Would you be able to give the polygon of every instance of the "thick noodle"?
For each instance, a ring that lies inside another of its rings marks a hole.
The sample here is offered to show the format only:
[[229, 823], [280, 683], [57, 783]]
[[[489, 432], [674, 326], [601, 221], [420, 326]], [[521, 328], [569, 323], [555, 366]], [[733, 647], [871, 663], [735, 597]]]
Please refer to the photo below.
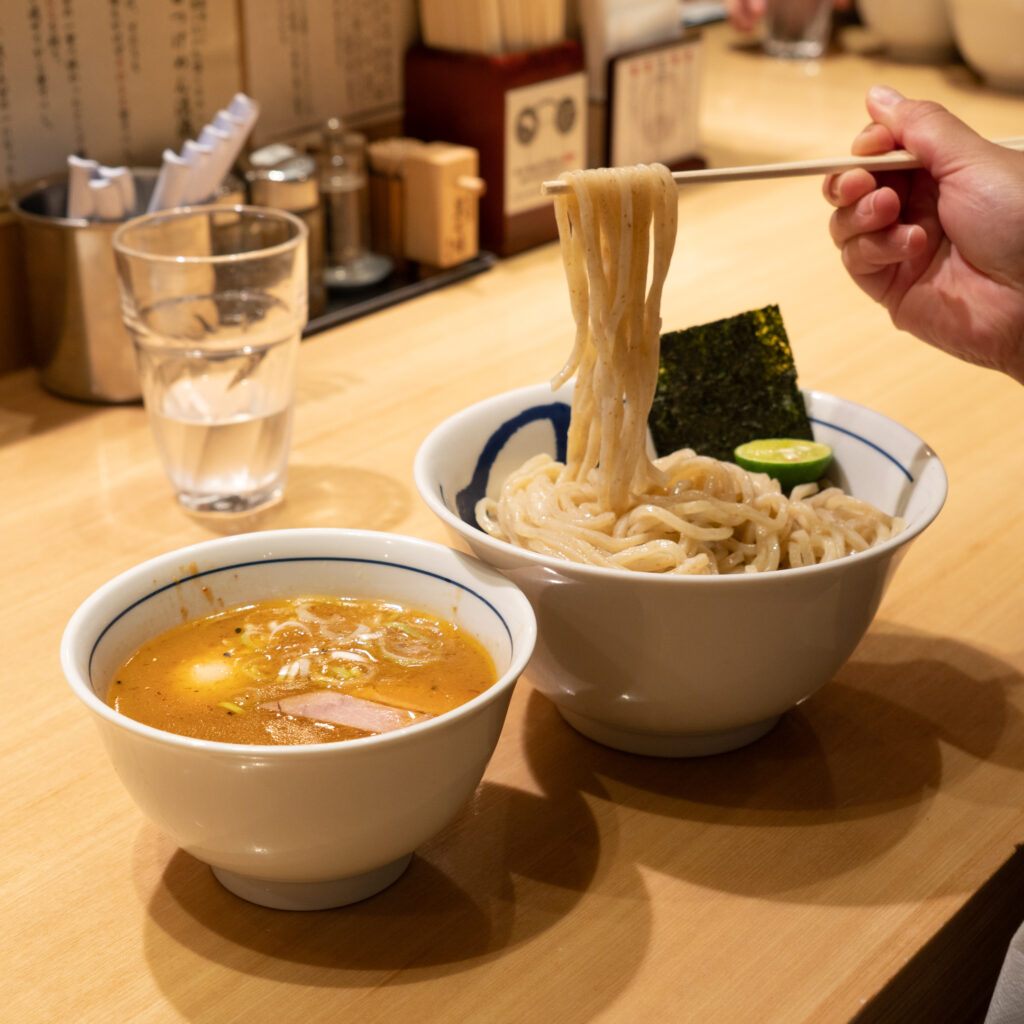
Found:
[[571, 355], [552, 383], [554, 388], [576, 375], [565, 465], [543, 454], [534, 457], [507, 478], [497, 499], [482, 499], [476, 509], [478, 524], [491, 535], [538, 553], [593, 565], [661, 573], [734, 573], [813, 565], [868, 548], [898, 533], [903, 523], [834, 487], [801, 486], [786, 497], [774, 479], [684, 449], [653, 461], [647, 455], [647, 421], [656, 388], [661, 327], [660, 303], [676, 236], [677, 194], [670, 172], [660, 165], [569, 172], [562, 176], [571, 189], [555, 199], [555, 210], [576, 333]]

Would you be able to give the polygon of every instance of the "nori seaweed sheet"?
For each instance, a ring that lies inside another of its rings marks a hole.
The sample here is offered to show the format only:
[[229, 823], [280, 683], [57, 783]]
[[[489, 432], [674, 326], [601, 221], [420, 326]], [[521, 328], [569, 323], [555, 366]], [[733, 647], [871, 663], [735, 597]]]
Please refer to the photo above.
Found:
[[735, 446], [753, 439], [780, 437], [813, 439], [789, 343], [778, 305], [771, 306], [662, 335], [657, 387], [648, 424], [659, 456], [684, 447], [724, 461], [732, 461]]

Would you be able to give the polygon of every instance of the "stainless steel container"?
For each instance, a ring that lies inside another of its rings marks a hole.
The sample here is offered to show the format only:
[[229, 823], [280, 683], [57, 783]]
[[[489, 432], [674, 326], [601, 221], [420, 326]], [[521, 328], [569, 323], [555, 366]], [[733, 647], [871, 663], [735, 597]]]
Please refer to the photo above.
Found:
[[[10, 203], [19, 224], [28, 285], [28, 304], [32, 352], [43, 386], [62, 397], [108, 403], [134, 402], [141, 398], [132, 342], [122, 322], [116, 271], [111, 238], [119, 222], [96, 222], [65, 218], [67, 186], [64, 181], [43, 187]], [[137, 177], [140, 209], [144, 209], [153, 183], [153, 176]]]
[[[106, 403], [126, 403], [141, 400], [134, 346], [122, 321], [115, 260], [110, 238], [121, 223], [66, 218], [67, 182], [60, 180], [12, 201], [11, 208], [19, 223], [28, 287], [28, 306], [33, 361], [39, 370], [41, 384], [48, 390], [65, 398]], [[137, 202], [134, 214], [145, 212], [158, 173], [155, 168], [134, 169]], [[230, 174], [213, 198], [214, 203], [244, 202], [244, 186], [238, 178]]]

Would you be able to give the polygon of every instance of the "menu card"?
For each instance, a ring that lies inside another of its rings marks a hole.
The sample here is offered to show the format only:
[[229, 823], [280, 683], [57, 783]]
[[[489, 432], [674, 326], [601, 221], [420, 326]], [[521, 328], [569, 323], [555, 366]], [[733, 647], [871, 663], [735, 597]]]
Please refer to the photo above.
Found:
[[702, 59], [701, 38], [695, 34], [677, 40], [614, 58], [609, 63], [607, 152], [606, 161], [610, 166], [625, 166], [638, 163], [660, 162], [672, 167], [695, 154], [699, 147], [699, 97]]
[[157, 166], [164, 148], [177, 149], [186, 138], [195, 138], [205, 124], [240, 90], [254, 97], [263, 109], [251, 140], [257, 144], [309, 127], [332, 115], [358, 121], [400, 111], [402, 56], [416, 30], [414, 0], [106, 0], [4, 0], [0, 26], [0, 196], [40, 178], [63, 173], [68, 153], [87, 156], [107, 165]]
[[261, 116], [252, 139], [258, 144], [307, 128], [334, 116], [357, 122], [400, 116], [403, 56], [416, 34], [415, 0], [246, 0], [241, 0], [247, 92], [261, 102]]
[[68, 153], [85, 154], [107, 165], [156, 165], [163, 149], [197, 133], [208, 117], [242, 87], [238, 51], [238, 21], [233, 5], [213, 0], [119, 0], [87, 5], [69, 0], [5, 0], [0, 32], [0, 192], [63, 171]]

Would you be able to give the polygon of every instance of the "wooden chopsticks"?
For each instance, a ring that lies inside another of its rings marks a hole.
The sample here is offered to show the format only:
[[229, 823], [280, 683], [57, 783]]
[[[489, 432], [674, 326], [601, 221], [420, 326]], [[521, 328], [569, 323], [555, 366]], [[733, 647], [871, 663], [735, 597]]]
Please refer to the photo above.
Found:
[[[712, 168], [690, 171], [673, 172], [672, 176], [677, 185], [713, 183], [798, 176], [825, 175], [856, 168], [864, 168], [870, 171], [905, 170], [920, 168], [920, 162], [906, 151], [900, 150], [876, 156], [827, 158], [803, 161], [724, 168]], [[542, 194], [552, 196], [564, 193], [567, 189], [566, 183], [560, 180], [542, 182]], [[1024, 136], [992, 141], [1009, 149], [1024, 151]]]
[[445, 49], [494, 55], [529, 51], [552, 45], [565, 38], [566, 32], [565, 0], [419, 0], [420, 23], [424, 42], [429, 46]]

